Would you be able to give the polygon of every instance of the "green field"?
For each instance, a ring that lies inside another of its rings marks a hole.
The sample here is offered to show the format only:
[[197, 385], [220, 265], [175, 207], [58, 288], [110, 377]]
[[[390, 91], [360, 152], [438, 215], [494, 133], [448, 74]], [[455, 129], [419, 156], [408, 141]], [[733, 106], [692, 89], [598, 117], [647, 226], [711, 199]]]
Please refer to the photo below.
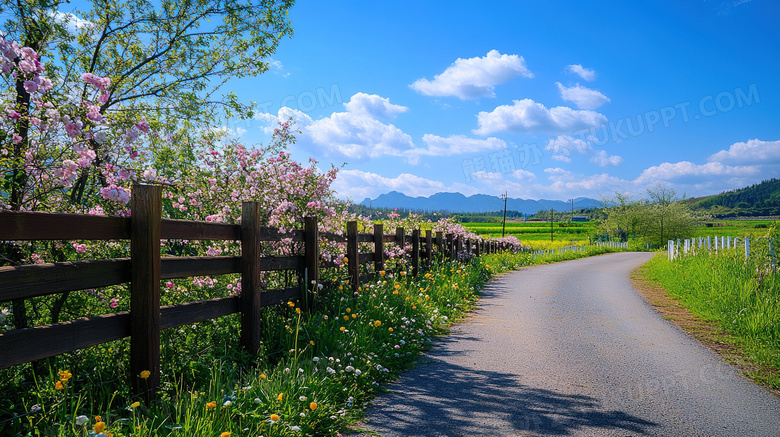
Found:
[[[513, 235], [522, 242], [530, 245], [535, 248], [549, 249], [571, 244], [581, 244], [588, 241], [588, 236], [594, 239], [599, 232], [596, 222], [557, 222], [553, 224], [551, 241], [551, 230], [549, 222], [506, 222], [505, 235]], [[721, 236], [741, 237], [746, 236], [756, 238], [765, 236], [773, 223], [771, 220], [703, 220], [700, 225], [695, 227], [692, 237]], [[502, 237], [502, 223], [492, 223], [466, 222], [461, 224], [466, 228], [479, 235], [495, 238]], [[546, 247], [552, 242], [552, 247]]]

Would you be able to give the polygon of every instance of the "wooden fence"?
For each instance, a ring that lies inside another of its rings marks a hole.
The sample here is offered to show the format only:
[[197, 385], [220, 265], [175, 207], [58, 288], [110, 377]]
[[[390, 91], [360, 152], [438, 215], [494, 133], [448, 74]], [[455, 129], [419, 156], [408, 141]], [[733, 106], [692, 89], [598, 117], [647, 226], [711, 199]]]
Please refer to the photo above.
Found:
[[[305, 217], [303, 229], [282, 234], [275, 228], [257, 226], [263, 206], [257, 202], [242, 203], [242, 225], [162, 219], [162, 188], [158, 186], [137, 185], [132, 190], [130, 218], [67, 214], [0, 211], [0, 241], [43, 240], [130, 240], [130, 258], [80, 261], [0, 267], [0, 302], [18, 300], [130, 282], [130, 311], [84, 318], [42, 326], [13, 330], [0, 334], [0, 369], [120, 339], [130, 336], [130, 369], [134, 392], [148, 396], [156, 392], [160, 376], [160, 331], [236, 313], [241, 313], [240, 344], [254, 354], [260, 349], [260, 308], [304, 297], [310, 281], [318, 282], [321, 264], [319, 244], [321, 238], [346, 242], [350, 284], [355, 290], [372, 274], [362, 265], [373, 264], [374, 273], [385, 269], [384, 243], [393, 242], [403, 247], [408, 241], [412, 248], [408, 258], [414, 275], [419, 273], [421, 265], [429, 266], [434, 257], [456, 259], [468, 254], [494, 253], [504, 248], [498, 242], [462, 240], [450, 234], [414, 231], [408, 236], [399, 228], [394, 235], [384, 235], [382, 224], [374, 225], [374, 234], [358, 233], [358, 222], [348, 222], [345, 236], [319, 233], [316, 217]], [[160, 307], [161, 279], [241, 273], [241, 293], [237, 295]], [[241, 241], [241, 256], [193, 257], [161, 257], [160, 242], [164, 239]], [[261, 272], [295, 270], [299, 279], [299, 286], [273, 290], [261, 290]], [[289, 238], [303, 244], [303, 256], [262, 256], [262, 242], [276, 242]], [[360, 253], [360, 243], [373, 243], [374, 252]], [[143, 379], [138, 377], [142, 371], [150, 371], [150, 377]]]

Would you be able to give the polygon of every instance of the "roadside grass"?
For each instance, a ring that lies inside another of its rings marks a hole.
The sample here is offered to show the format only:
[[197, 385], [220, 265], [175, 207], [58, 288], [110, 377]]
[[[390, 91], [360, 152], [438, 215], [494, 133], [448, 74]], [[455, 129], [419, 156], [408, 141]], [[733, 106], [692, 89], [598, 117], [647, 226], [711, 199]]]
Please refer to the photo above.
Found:
[[263, 352], [252, 358], [238, 347], [239, 318], [234, 315], [162, 332], [163, 369], [161, 390], [151, 404], [131, 396], [128, 369], [129, 341], [122, 340], [66, 354], [33, 365], [27, 364], [0, 371], [0, 435], [83, 436], [230, 436], [259, 436], [335, 435], [360, 419], [371, 399], [402, 372], [415, 365], [420, 354], [430, 347], [432, 337], [445, 334], [449, 326], [475, 307], [481, 288], [495, 275], [528, 265], [549, 263], [618, 251], [607, 247], [589, 247], [585, 251], [533, 256], [529, 253], [500, 253], [487, 255], [464, 262], [440, 262], [414, 279], [409, 271], [385, 272], [353, 293], [347, 279], [335, 277], [321, 287], [312, 285], [313, 305], [304, 311], [296, 301], [264, 310]]
[[713, 330], [701, 324], [693, 324], [690, 330], [698, 330], [704, 337], [705, 343], [725, 344], [725, 347], [713, 347], [743, 369], [748, 377], [772, 390], [780, 391], [780, 281], [771, 259], [766, 256], [758, 255], [746, 261], [743, 255], [731, 252], [711, 255], [706, 253], [683, 257], [669, 261], [665, 254], [659, 254], [646, 264], [638, 273], [642, 279], [659, 286], [689, 311], [705, 323], [714, 323], [721, 329]]

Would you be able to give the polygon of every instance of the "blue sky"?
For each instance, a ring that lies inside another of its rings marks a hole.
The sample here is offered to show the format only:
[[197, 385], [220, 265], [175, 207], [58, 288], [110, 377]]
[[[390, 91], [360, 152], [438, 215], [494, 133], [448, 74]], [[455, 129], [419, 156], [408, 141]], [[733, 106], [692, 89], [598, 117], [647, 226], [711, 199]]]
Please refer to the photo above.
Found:
[[508, 191], [510, 198], [557, 199], [608, 196], [617, 191], [640, 195], [661, 181], [689, 196], [713, 194], [780, 175], [780, 46], [780, 32], [776, 24], [780, 3], [772, 0], [733, 1], [693, 0], [645, 2], [521, 1], [485, 2], [417, 1], [372, 2], [360, 1], [298, 2], [290, 14], [296, 36], [282, 42], [266, 75], [229, 83], [243, 100], [257, 102], [260, 112], [254, 120], [233, 122], [227, 127], [250, 143], [264, 142], [277, 119], [295, 118], [301, 132], [291, 151], [295, 159], [317, 158], [323, 167], [344, 164], [334, 185], [340, 197], [358, 201], [394, 190], [416, 197], [442, 192], [497, 195]]

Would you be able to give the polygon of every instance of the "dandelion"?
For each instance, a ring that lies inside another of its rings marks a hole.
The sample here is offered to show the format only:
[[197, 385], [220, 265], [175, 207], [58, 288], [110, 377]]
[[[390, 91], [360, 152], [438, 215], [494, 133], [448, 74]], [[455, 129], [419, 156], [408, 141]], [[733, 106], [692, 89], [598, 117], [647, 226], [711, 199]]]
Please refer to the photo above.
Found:
[[140, 406], [140, 402], [138, 401], [134, 402], [129, 406], [133, 409], [135, 409], [139, 407]]
[[341, 329], [339, 330], [343, 332], [347, 329], [346, 328], [342, 326], [343, 327], [338, 328]]
[[343, 317], [345, 321], [348, 321], [349, 320], [349, 316], [348, 315], [344, 315]]
[[206, 408], [207, 410], [211, 410], [215, 409], [217, 405], [216, 401], [211, 401], [206, 404]]
[[346, 308], [346, 312], [349, 313], [351, 312], [351, 308]]
[[380, 270], [380, 276], [384, 277], [386, 275], [386, 271], [382, 270], [381, 272]]
[[105, 422], [99, 421], [94, 425], [93, 429], [96, 433], [100, 433], [104, 431], [106, 426]]
[[288, 300], [287, 305], [292, 308], [293, 307], [296, 305], [291, 301], [289, 301]]
[[151, 373], [149, 370], [145, 370], [141, 372], [139, 376], [140, 376], [141, 379], [147, 379], [150, 377]]
[[264, 380], [265, 379], [268, 377], [264, 374], [261, 374], [259, 377], [259, 378]]
[[284, 397], [284, 393], [280, 393], [277, 398], [278, 401], [282, 401]]
[[309, 408], [313, 411], [317, 409], [318, 405], [316, 402], [312, 402], [309, 404]]
[[393, 328], [391, 327], [389, 327], [388, 330], [389, 332], [393, 332]]
[[224, 432], [220, 434], [220, 437], [230, 437], [231, 433], [229, 432]]
[[376, 327], [382, 326], [381, 325], [381, 321], [377, 320], [372, 324]]
[[276, 423], [277, 422], [280, 420], [280, 416], [276, 414], [272, 414], [271, 413], [269, 422], [272, 424]]

